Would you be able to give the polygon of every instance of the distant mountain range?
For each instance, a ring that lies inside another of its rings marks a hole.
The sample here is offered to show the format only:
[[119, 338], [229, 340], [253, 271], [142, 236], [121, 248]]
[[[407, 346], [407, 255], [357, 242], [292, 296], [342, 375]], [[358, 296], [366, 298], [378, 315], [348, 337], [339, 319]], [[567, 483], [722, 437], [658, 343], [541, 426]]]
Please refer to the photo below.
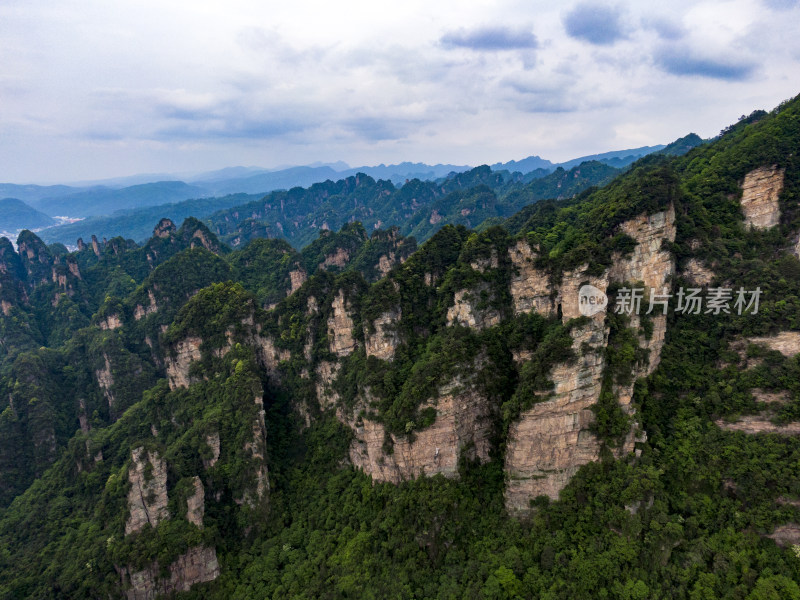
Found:
[[46, 227], [55, 223], [55, 220], [49, 216], [33, 208], [22, 201], [15, 198], [5, 198], [0, 200], [0, 231], [12, 231], [26, 227], [31, 228], [37, 228]]
[[[338, 181], [362, 173], [376, 180], [387, 180], [400, 187], [410, 180], [433, 181], [471, 170], [467, 165], [411, 163], [407, 162], [391, 165], [352, 167], [340, 161], [335, 163], [318, 163], [274, 169], [238, 166], [186, 176], [181, 180], [169, 174], [142, 175], [90, 182], [79, 185], [34, 185], [0, 184], [0, 197], [15, 198], [43, 216], [93, 217], [107, 226], [125, 216], [119, 212], [186, 203], [174, 210], [166, 211], [181, 219], [185, 210], [199, 210], [198, 217], [210, 214], [215, 210], [230, 208], [231, 204], [223, 199], [236, 194], [263, 195], [273, 191], [309, 186], [329, 180]], [[562, 163], [555, 163], [537, 156], [491, 165], [492, 170], [523, 174], [520, 181], [529, 182], [554, 172], [560, 167], [568, 170], [586, 161], [594, 161], [616, 168], [623, 168], [645, 155], [666, 150], [667, 146], [660, 145], [610, 152], [573, 159]], [[0, 230], [7, 231], [23, 228], [39, 228], [48, 226], [40, 217], [29, 211], [30, 220], [11, 220], [0, 212]], [[693, 134], [682, 139], [681, 153], [703, 141]], [[67, 225], [70, 233], [85, 229], [77, 224]], [[64, 235], [53, 233], [44, 237], [64, 239]], [[138, 237], [143, 233], [136, 229], [125, 228]], [[215, 201], [219, 204], [211, 210]]]

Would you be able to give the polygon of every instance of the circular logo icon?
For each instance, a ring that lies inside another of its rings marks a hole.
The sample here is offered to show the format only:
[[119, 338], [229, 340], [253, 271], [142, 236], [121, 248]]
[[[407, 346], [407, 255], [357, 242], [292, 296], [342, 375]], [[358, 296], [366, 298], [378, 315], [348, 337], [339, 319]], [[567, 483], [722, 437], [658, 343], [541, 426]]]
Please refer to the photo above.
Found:
[[585, 285], [580, 288], [578, 301], [579, 303], [579, 310], [582, 315], [590, 317], [601, 312], [605, 311], [608, 303], [608, 299], [605, 293], [601, 290], [591, 285]]

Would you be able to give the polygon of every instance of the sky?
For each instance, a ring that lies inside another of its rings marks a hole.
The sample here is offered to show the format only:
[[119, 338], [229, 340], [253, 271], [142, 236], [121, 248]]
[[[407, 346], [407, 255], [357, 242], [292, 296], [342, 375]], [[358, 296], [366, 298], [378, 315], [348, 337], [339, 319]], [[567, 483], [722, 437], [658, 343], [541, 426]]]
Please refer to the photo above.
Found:
[[800, 0], [753, 0], [576, 2], [407, 0], [403, 2], [212, 0], [4, 0], [0, 4], [0, 183], [55, 183], [147, 173], [190, 173], [238, 165], [268, 167], [340, 161], [356, 166], [405, 161], [467, 165], [489, 164], [538, 155], [556, 162], [590, 154], [669, 142], [692, 131], [707, 139], [755, 108], [769, 110], [800, 91]]

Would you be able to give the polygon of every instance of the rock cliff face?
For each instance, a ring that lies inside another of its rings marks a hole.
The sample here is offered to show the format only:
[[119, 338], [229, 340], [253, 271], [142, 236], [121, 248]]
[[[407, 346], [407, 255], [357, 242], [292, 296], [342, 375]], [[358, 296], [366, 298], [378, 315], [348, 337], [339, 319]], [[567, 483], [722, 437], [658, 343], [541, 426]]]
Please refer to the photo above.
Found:
[[553, 301], [551, 294], [550, 276], [546, 271], [535, 268], [534, 263], [536, 255], [527, 242], [520, 240], [509, 252], [514, 270], [511, 281], [510, 289], [514, 304], [515, 314], [527, 313], [533, 311], [546, 316], [552, 311]]
[[474, 390], [471, 385], [458, 381], [454, 381], [440, 389], [436, 400], [422, 407], [433, 406], [436, 411], [436, 419], [432, 425], [415, 433], [413, 441], [406, 437], [391, 436], [393, 451], [389, 453], [384, 452], [385, 430], [383, 425], [365, 418], [352, 424], [356, 438], [350, 446], [350, 458], [353, 465], [372, 475], [373, 480], [396, 483], [415, 478], [424, 474], [430, 476], [440, 473], [449, 477], [457, 475], [459, 457], [463, 451], [470, 460], [489, 461], [489, 438], [491, 426], [489, 415], [489, 402]]
[[581, 465], [599, 459], [600, 443], [588, 429], [595, 418], [591, 408], [599, 399], [604, 365], [603, 350], [607, 341], [608, 332], [603, 322], [604, 314], [598, 314], [588, 325], [573, 331], [573, 349], [579, 353], [586, 349], [575, 364], [568, 363], [555, 366], [550, 376], [555, 385], [553, 398], [536, 404], [517, 419], [509, 429], [505, 468], [508, 478], [506, 490], [506, 505], [511, 512], [520, 512], [528, 509], [530, 500], [540, 495], [546, 495], [555, 499]]
[[207, 459], [203, 459], [204, 467], [206, 469], [210, 469], [216, 464], [219, 459], [221, 450], [219, 433], [215, 431], [206, 436], [205, 441], [211, 452], [211, 456]]
[[714, 421], [720, 428], [731, 431], [737, 431], [752, 435], [763, 433], [771, 433], [781, 435], [800, 435], [800, 423], [796, 422], [788, 423], [784, 425], [776, 425], [769, 420], [768, 415], [746, 415], [734, 422], [728, 422], [721, 419]]
[[374, 333], [370, 334], [368, 329], [365, 326], [365, 348], [367, 356], [374, 356], [382, 360], [392, 360], [395, 351], [400, 342], [400, 337], [396, 330], [396, 327], [401, 318], [401, 313], [400, 308], [388, 311], [380, 315], [373, 323]]
[[290, 290], [288, 291], [288, 295], [292, 294], [300, 288], [307, 279], [307, 275], [305, 271], [301, 269], [296, 269], [289, 272], [290, 279]]
[[245, 443], [244, 452], [257, 462], [254, 471], [254, 487], [245, 490], [243, 497], [236, 502], [252, 507], [266, 500], [270, 489], [266, 461], [266, 436], [265, 413], [262, 396], [256, 396], [254, 401], [258, 407], [258, 412], [253, 424], [251, 440]]
[[780, 215], [778, 199], [784, 185], [784, 169], [779, 169], [774, 165], [770, 167], [765, 166], [756, 169], [747, 174], [742, 185], [742, 192], [741, 205], [744, 213], [746, 226], [751, 226], [756, 229], [767, 229], [779, 224]]
[[333, 301], [331, 314], [328, 320], [328, 336], [331, 352], [341, 357], [347, 356], [352, 353], [356, 345], [353, 335], [354, 322], [350, 314], [344, 294], [341, 289]]
[[774, 336], [749, 338], [748, 341], [754, 344], [760, 344], [765, 346], [771, 350], [777, 351], [788, 357], [792, 357], [800, 353], [800, 331], [783, 331]]
[[107, 316], [104, 320], [100, 321], [99, 325], [100, 329], [105, 330], [113, 330], [122, 327], [122, 322], [119, 316], [115, 314]]
[[160, 569], [158, 563], [154, 563], [144, 570], [132, 572], [128, 569], [121, 569], [120, 574], [125, 593], [128, 600], [154, 600], [159, 596], [168, 596], [177, 592], [185, 592], [190, 590], [193, 585], [214, 580], [219, 576], [220, 570], [215, 549], [201, 546], [194, 546], [168, 566], [169, 578], [163, 578], [159, 576]]
[[339, 364], [328, 361], [320, 361], [316, 370], [317, 379], [316, 384], [316, 392], [319, 405], [323, 411], [335, 405], [339, 398], [338, 394], [333, 388], [333, 383], [338, 375], [339, 371]]
[[134, 309], [134, 319], [138, 321], [139, 320], [157, 311], [158, 309], [156, 301], [154, 294], [152, 290], [148, 290], [148, 295], [149, 303], [147, 306], [139, 305], [137, 304]]
[[201, 529], [203, 528], [203, 521], [205, 509], [205, 502], [204, 487], [199, 477], [195, 476], [193, 479], [193, 487], [194, 491], [192, 495], [187, 498], [187, 520]]
[[132, 461], [128, 474], [128, 478], [131, 485], [128, 495], [129, 516], [125, 528], [126, 535], [140, 531], [148, 523], [154, 528], [161, 521], [170, 517], [167, 509], [166, 462], [156, 454], [148, 452], [143, 448], [139, 447], [132, 451]]
[[690, 283], [699, 286], [706, 286], [714, 279], [715, 275], [711, 270], [704, 266], [702, 262], [695, 258], [691, 258], [687, 262], [683, 270], [683, 274]]
[[95, 374], [96, 380], [109, 406], [113, 413], [114, 403], [114, 397], [112, 392], [112, 388], [114, 381], [110, 361], [108, 355], [104, 355], [104, 367], [94, 372]]
[[487, 307], [483, 309], [481, 295], [489, 293], [487, 286], [480, 286], [473, 290], [458, 290], [454, 296], [454, 304], [447, 311], [447, 325], [459, 325], [476, 329], [482, 329], [491, 327], [500, 323], [500, 314], [497, 310]]
[[179, 387], [188, 387], [191, 382], [189, 375], [189, 369], [192, 363], [200, 359], [202, 355], [200, 348], [202, 341], [200, 338], [192, 336], [178, 342], [175, 347], [175, 357], [167, 356], [166, 361], [166, 370], [170, 388], [174, 390]]
[[[577, 362], [556, 365], [550, 375], [555, 386], [550, 397], [534, 405], [509, 427], [505, 466], [509, 479], [506, 491], [507, 508], [514, 512], [525, 512], [533, 498], [543, 494], [555, 499], [580, 466], [598, 459], [602, 444], [589, 429], [595, 418], [591, 408], [599, 399], [605, 365], [604, 355], [609, 333], [604, 312], [599, 312], [586, 324], [572, 330], [573, 349], [578, 357]], [[619, 229], [638, 243], [629, 257], [615, 256], [611, 267], [601, 276], [589, 276], [583, 268], [564, 273], [555, 294], [548, 286], [549, 276], [533, 266], [534, 252], [522, 241], [508, 252], [518, 273], [511, 281], [511, 292], [516, 312], [537, 311], [547, 316], [560, 309], [564, 322], [580, 316], [579, 289], [587, 283], [605, 292], [611, 282], [643, 282], [646, 287], [661, 292], [674, 271], [673, 257], [662, 248], [665, 241], [675, 241], [675, 209], [671, 205], [668, 210], [651, 215], [642, 215], [623, 223]], [[640, 337], [639, 344], [650, 351], [650, 363], [634, 369], [633, 378], [650, 374], [658, 363], [666, 329], [666, 316], [657, 314], [653, 319], [653, 334], [649, 340]], [[631, 415], [632, 385], [623, 387], [615, 386], [614, 391], [622, 408]], [[635, 423], [623, 444], [615, 452], [620, 456], [633, 451], [637, 436]], [[638, 329], [639, 319], [633, 314], [630, 325]]]
[[335, 253], [326, 256], [324, 260], [319, 264], [318, 268], [324, 270], [331, 266], [339, 268], [344, 268], [347, 264], [350, 258], [349, 252], [343, 248], [338, 248]]
[[272, 340], [257, 333], [249, 340], [255, 348], [258, 361], [270, 375], [275, 376], [278, 366], [281, 361], [289, 360], [292, 354], [287, 350], [277, 348]]

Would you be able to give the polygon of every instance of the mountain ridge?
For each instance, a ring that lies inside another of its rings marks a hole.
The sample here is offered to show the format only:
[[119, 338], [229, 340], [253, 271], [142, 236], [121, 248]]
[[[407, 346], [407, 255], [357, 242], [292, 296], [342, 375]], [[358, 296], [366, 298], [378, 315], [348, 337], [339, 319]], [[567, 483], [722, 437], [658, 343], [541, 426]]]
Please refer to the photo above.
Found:
[[[798, 543], [800, 439], [792, 432], [800, 416], [800, 96], [768, 113], [756, 112], [687, 154], [644, 156], [605, 186], [533, 203], [476, 231], [459, 224], [445, 225], [418, 247], [396, 229], [371, 232], [358, 222], [323, 231], [300, 251], [277, 239], [258, 239], [232, 251], [200, 220], [160, 221], [143, 247], [115, 238], [68, 253], [24, 231], [14, 245], [0, 238], [0, 489], [6, 507], [0, 511], [0, 595], [11, 596], [123, 597], [187, 592], [213, 598], [316, 597], [789, 598], [800, 597], [800, 565], [791, 546]], [[706, 301], [717, 287], [763, 290], [759, 310], [680, 312], [675, 306], [682, 286], [699, 288]], [[508, 176], [482, 167], [441, 182], [457, 215], [462, 198], [477, 206]], [[391, 183], [353, 178], [274, 196], [275, 203], [297, 196], [391, 191]], [[632, 288], [672, 296], [665, 314], [613, 310]], [[609, 297], [605, 313], [581, 314], [578, 289], [589, 283]], [[415, 184], [404, 192], [409, 202], [426, 189]]]

